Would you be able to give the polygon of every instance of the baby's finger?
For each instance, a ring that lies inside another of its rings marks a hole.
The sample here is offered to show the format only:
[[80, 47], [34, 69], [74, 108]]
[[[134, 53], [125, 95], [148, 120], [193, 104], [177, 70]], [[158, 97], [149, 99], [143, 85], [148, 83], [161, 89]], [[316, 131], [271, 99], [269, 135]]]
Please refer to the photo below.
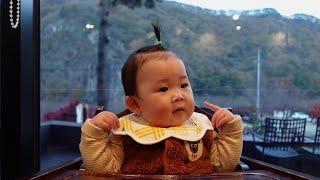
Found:
[[215, 123], [215, 127], [218, 127], [218, 125], [220, 122], [223, 117], [224, 119], [225, 114], [223, 112], [219, 111], [218, 112], [214, 114], [213, 119], [213, 120]]
[[229, 117], [226, 116], [224, 117], [217, 122], [216, 127], [219, 128], [223, 127], [229, 120]]
[[103, 112], [98, 114], [99, 115], [100, 115], [105, 119], [118, 119], [117, 116], [110, 112], [104, 111]]
[[226, 113], [221, 109], [219, 110], [218, 111], [214, 113], [213, 118], [216, 119], [220, 119], [226, 115]]
[[218, 106], [213, 104], [206, 101], [203, 103], [210, 109], [215, 112], [219, 110], [220, 109], [222, 108]]
[[212, 126], [215, 127], [216, 127], [217, 121], [216, 119], [212, 119], [211, 122], [212, 122]]
[[116, 129], [120, 128], [120, 124], [119, 120], [116, 120]]
[[113, 114], [108, 115], [110, 116], [111, 122], [113, 126], [113, 129], [116, 129], [120, 127], [120, 123], [118, 117]]
[[108, 121], [114, 123], [116, 123], [118, 121], [118, 117], [114, 114], [110, 112], [102, 112], [104, 113], [100, 113], [103, 118], [103, 120]]
[[114, 129], [118, 129], [120, 126], [119, 120], [117, 119], [112, 122], [113, 128]]
[[112, 119], [117, 119], [118, 121], [118, 117], [113, 113], [108, 114], [114, 118]]
[[120, 128], [120, 122], [117, 116], [115, 120], [114, 118], [114, 121], [115, 129]]
[[104, 121], [99, 122], [101, 123], [100, 128], [101, 128], [105, 131], [110, 131], [112, 128], [112, 126], [108, 123]]
[[108, 117], [104, 119], [104, 123], [105, 122], [110, 125], [111, 129], [117, 129], [119, 125], [119, 123], [118, 119], [114, 119], [112, 116], [111, 118], [108, 114]]

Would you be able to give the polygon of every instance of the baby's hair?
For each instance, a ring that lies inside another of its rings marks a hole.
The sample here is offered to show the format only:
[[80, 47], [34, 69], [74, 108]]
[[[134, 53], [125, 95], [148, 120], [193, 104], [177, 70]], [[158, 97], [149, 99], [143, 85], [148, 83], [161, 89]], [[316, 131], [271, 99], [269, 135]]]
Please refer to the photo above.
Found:
[[129, 56], [126, 61], [122, 68], [122, 82], [124, 89], [125, 95], [128, 96], [132, 96], [136, 95], [136, 79], [139, 68], [143, 65], [143, 63], [149, 60], [160, 59], [167, 59], [173, 55], [177, 57], [174, 53], [167, 49], [163, 47], [160, 36], [160, 27], [158, 23], [156, 22], [152, 22], [153, 29], [157, 39], [157, 43], [154, 45], [146, 46], [139, 49], [134, 52], [130, 55]]

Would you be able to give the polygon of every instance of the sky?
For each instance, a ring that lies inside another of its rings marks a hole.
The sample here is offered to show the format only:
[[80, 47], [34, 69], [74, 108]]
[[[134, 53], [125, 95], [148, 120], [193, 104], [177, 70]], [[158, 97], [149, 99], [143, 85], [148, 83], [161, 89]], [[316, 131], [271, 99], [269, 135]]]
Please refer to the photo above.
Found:
[[267, 8], [273, 8], [277, 10], [281, 15], [288, 16], [298, 13], [301, 13], [314, 16], [320, 19], [320, 0], [174, 0], [183, 3], [210, 9], [219, 10], [247, 10]]

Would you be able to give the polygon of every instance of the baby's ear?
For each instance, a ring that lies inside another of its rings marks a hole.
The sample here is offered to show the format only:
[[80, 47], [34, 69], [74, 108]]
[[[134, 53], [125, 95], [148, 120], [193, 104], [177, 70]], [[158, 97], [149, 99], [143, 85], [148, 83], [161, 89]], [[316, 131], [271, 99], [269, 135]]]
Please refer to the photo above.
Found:
[[140, 112], [140, 107], [137, 101], [134, 96], [126, 96], [125, 101], [127, 108], [132, 112], [138, 115], [140, 115], [141, 111]]

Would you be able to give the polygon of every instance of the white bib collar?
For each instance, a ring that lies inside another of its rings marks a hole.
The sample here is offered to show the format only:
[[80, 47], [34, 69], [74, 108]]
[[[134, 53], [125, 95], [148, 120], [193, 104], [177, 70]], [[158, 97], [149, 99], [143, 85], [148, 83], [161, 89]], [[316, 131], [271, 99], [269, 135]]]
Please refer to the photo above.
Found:
[[120, 123], [120, 128], [113, 131], [113, 134], [118, 135], [128, 135], [132, 138], [137, 142], [141, 144], [154, 144], [166, 139], [170, 137], [174, 137], [181, 140], [190, 141], [194, 142], [202, 139], [205, 134], [207, 130], [213, 130], [212, 124], [208, 118], [204, 115], [200, 113], [194, 112], [189, 120], [180, 126], [164, 128], [158, 127], [153, 127], [149, 125], [138, 116], [133, 113], [124, 116], [119, 119]]

